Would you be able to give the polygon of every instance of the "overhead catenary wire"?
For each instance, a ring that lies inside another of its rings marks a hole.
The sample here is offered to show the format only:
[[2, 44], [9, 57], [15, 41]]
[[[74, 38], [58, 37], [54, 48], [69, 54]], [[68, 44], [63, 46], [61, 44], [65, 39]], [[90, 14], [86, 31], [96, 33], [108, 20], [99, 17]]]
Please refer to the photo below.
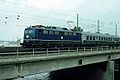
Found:
[[[7, 2], [8, 2], [12, 4], [16, 3], [18, 5], [25, 6], [26, 8], [26, 5], [21, 4], [14, 2], [8, 1], [4, 1]], [[92, 11], [90, 11], [87, 9], [88, 10], [84, 9], [85, 10], [90, 12]], [[38, 8], [36, 9], [43, 10], [39, 8]], [[72, 10], [75, 11], [77, 10]], [[30, 6], [29, 7], [30, 9]], [[32, 6], [32, 8], [33, 8], [33, 7]], [[45, 10], [44, 9], [44, 11], [45, 11]], [[64, 11], [63, 10], [63, 12], [64, 12]], [[55, 13], [55, 12], [54, 11], [54, 13]], [[92, 13], [93, 15], [93, 12]], [[94, 15], [95, 17], [95, 14]]]
[[[40, 19], [42, 20], [41, 17], [38, 17], [38, 16], [30, 16], [32, 19], [31, 19], [33, 21], [34, 20], [35, 21], [36, 20], [38, 23]], [[0, 11], [3, 11], [3, 12], [13, 13], [13, 14], [18, 14], [16, 12], [6, 11], [5, 10], [0, 10]], [[52, 19], [57, 21], [59, 21], [61, 22], [64, 23], [65, 21], [62, 20], [59, 20], [57, 19], [57, 20], [56, 19]], [[50, 23], [49, 21], [46, 21], [46, 23]], [[29, 22], [30, 20], [28, 19], [28, 21], [27, 22]], [[7, 22], [9, 19], [7, 19]], [[25, 16], [26, 14], [24, 14]], [[47, 19], [46, 17], [45, 19]], [[28, 23], [29, 25], [30, 23]], [[23, 15], [23, 14], [22, 14]], [[25, 19], [25, 18], [24, 18]], [[48, 19], [49, 19], [49, 18]], [[51, 18], [50, 19], [51, 19]], [[39, 24], [39, 23], [38, 24]], [[52, 24], [52, 23], [51, 24]]]
[[[29, 16], [28, 15], [31, 17], [33, 18], [31, 19], [37, 18], [34, 20], [38, 20], [36, 19], [40, 20], [38, 19], [44, 16], [39, 16], [28, 14], [22, 13], [18, 13], [20, 14]], [[10, 11], [4, 10], [0, 10], [0, 11], [9, 13], [18, 14], [17, 12]], [[65, 20], [56, 19], [52, 18], [52, 19], [60, 21], [65, 22]], [[47, 18], [48, 18], [48, 17], [47, 16]], [[50, 17], [50, 19], [51, 19], [51, 18]]]
[[19, 12], [20, 13], [13, 11], [9, 11], [0, 9], [0, 11], [5, 12], [18, 14], [27, 15], [28, 16], [29, 15], [31, 17], [35, 17], [39, 18], [40, 17], [52, 19], [61, 21], [65, 21], [65, 20], [54, 18], [47, 17], [43, 16], [41, 16], [30, 14]]
[[[37, 18], [40, 19], [40, 18], [47, 18], [47, 19], [57, 20], [58, 21], [66, 22], [67, 20], [64, 19], [63, 21], [62, 19], [54, 18], [52, 17], [52, 18], [48, 17], [45, 16], [45, 17], [44, 16], [39, 16], [38, 15], [37, 16], [33, 14], [27, 14], [22, 12], [23, 13], [15, 12], [15, 11], [8, 11], [8, 14], [9, 12], [12, 12], [13, 14], [21, 14], [21, 15], [26, 15], [28, 17], [29, 16], [29, 17], [33, 17], [29, 19], [34, 19], [34, 18]], [[7, 1], [9, 2], [12, 4], [16, 3], [15, 5], [17, 4], [17, 5], [21, 5], [22, 7], [27, 7], [25, 5], [14, 2]], [[62, 14], [62, 15], [65, 15], [63, 13], [59, 13], [59, 12], [52, 12], [56, 14]], [[28, 9], [30, 9], [30, 10], [35, 10], [28, 6], [27, 6]], [[74, 10], [74, 9], [69, 9], [73, 11], [78, 12], [77, 10]], [[71, 17], [73, 17], [72, 19], [75, 17], [73, 15], [70, 15], [69, 17], [71, 16]], [[43, 9], [35, 8], [35, 9], [42, 10]], [[87, 23], [88, 23], [88, 20], [84, 18], [85, 20], [87, 20]], [[43, 11], [48, 11], [49, 12], [48, 10], [43, 10]], [[82, 23], [82, 22], [79, 22], [79, 23]], [[67, 15], [69, 15], [68, 13]], [[93, 22], [92, 24], [94, 24]], [[65, 12], [65, 11], [62, 11]], [[79, 17], [82, 18], [82, 17]], [[22, 8], [20, 10], [22, 9]], [[24, 8], [23, 8], [24, 9]], [[31, 8], [31, 9], [30, 8]], [[86, 9], [85, 10], [86, 10]], [[6, 11], [5, 11], [6, 12]], [[66, 11], [67, 12], [67, 11]], [[90, 12], [90, 11], [89, 12]], [[35, 19], [36, 20], [36, 19]]]
[[[9, 6], [9, 7], [14, 7], [14, 4], [16, 5], [17, 4], [23, 7], [21, 8], [21, 11], [22, 9], [26, 9], [26, 10], [32, 10], [33, 12], [35, 11], [37, 12], [37, 11], [45, 11], [45, 12], [51, 13], [51, 12], [55, 14], [62, 14], [64, 17], [66, 15], [70, 16], [70, 17], [74, 17], [73, 15], [70, 15], [70, 14], [64, 14], [65, 13], [53, 12], [53, 11], [49, 11], [49, 10], [43, 10], [43, 9], [39, 9], [39, 8], [33, 7], [31, 8], [30, 6], [26, 6], [22, 4], [14, 3], [9, 1], [5, 1], [10, 3], [13, 4], [13, 6]], [[38, 9], [38, 10], [35, 10], [35, 9]], [[34, 10], [34, 11], [33, 11]]]
[[[14, 2], [9, 1], [5, 1], [11, 3], [12, 4], [16, 4], [29, 9], [34, 10], [31, 8], [37, 9], [41, 11], [42, 10], [42, 11], [51, 12], [55, 14], [62, 14], [63, 16], [66, 15], [70, 17], [75, 17], [75, 14], [74, 16], [69, 14], [65, 14], [70, 12], [67, 11], [67, 10], [63, 10], [62, 8], [62, 12], [62, 13], [59, 12], [50, 11], [48, 10], [44, 10], [39, 8], [29, 6], [25, 6], [25, 5]], [[77, 12], [79, 11], [69, 8], [68, 10], [73, 11], [76, 12]], [[81, 16], [81, 18], [91, 20], [91, 19], [86, 18]], [[63, 12], [67, 12], [65, 13], [63, 13]], [[86, 10], [87, 11], [88, 13], [88, 10]], [[95, 13], [94, 16], [96, 15]], [[85, 9], [84, 8], [84, 10], [85, 10]], [[91, 11], [89, 11], [89, 12], [90, 12]], [[93, 13], [92, 12], [92, 14], [93, 14]]]
[[[24, 6], [26, 5], [22, 5], [17, 3], [19, 5]], [[81, 18], [87, 20], [85, 18], [81, 17]], [[28, 15], [31, 16], [35, 16], [33, 15]], [[9, 2], [11, 3], [10, 0]], [[90, 19], [89, 21], [91, 21]], [[12, 3], [13, 5], [13, 2]], [[45, 11], [45, 10], [44, 9], [44, 11]], [[64, 11], [63, 10], [63, 12], [64, 12]], [[25, 15], [25, 14], [24, 13], [24, 15]], [[69, 15], [69, 17], [70, 17], [70, 16]], [[56, 19], [55, 18], [55, 20], [56, 20]], [[57, 20], [58, 20], [58, 19], [57, 18]], [[59, 20], [60, 20], [60, 19], [59, 18]], [[62, 21], [62, 20], [61, 19], [61, 21]]]
[[[14, 12], [10, 12], [14, 14], [17, 14]], [[5, 12], [9, 12], [11, 11], [2, 11]], [[91, 26], [90, 24], [89, 27]], [[26, 14], [25, 13], [25, 15], [26, 15]], [[64, 22], [64, 21], [63, 20], [63, 22]], [[28, 22], [28, 24], [29, 24], [29, 23]], [[85, 25], [86, 25], [86, 24], [85, 23]]]

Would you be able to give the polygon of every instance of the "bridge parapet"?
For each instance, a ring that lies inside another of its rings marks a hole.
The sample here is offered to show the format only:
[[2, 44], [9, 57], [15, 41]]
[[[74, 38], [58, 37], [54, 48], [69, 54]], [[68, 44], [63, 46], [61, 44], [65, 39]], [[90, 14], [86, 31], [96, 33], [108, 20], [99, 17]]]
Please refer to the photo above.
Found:
[[120, 50], [116, 49], [112, 50], [110, 47], [110, 51], [107, 47], [107, 50], [102, 49], [102, 51], [98, 50], [96, 51], [92, 49], [94, 48], [90, 48], [90, 51], [81, 51], [78, 49], [74, 49], [77, 51], [71, 51], [67, 52], [69, 51], [62, 53], [62, 52], [55, 54], [57, 53], [53, 54], [47, 54], [40, 56], [42, 55], [38, 56], [35, 56], [35, 53], [34, 56], [28, 57], [19, 57], [19, 56], [16, 58], [12, 58], [0, 59], [0, 79], [8, 79], [17, 77], [22, 76], [30, 75], [33, 74], [37, 74], [43, 72], [48, 72], [58, 70], [69, 68], [80, 66], [91, 64], [93, 64], [103, 62], [119, 59], [120, 59]]
[[[104, 46], [100, 47], [78, 47], [80, 48], [72, 47], [58, 48], [32, 48], [28, 49], [26, 48], [23, 52], [23, 48], [17, 49], [13, 52], [10, 51], [11, 52], [8, 52], [10, 50], [8, 49], [8, 51], [7, 50], [5, 50], [1, 48], [0, 47], [0, 52], [2, 49], [3, 53], [0, 53], [0, 59], [9, 58], [15, 58], [30, 57], [36, 57], [40, 56], [38, 57], [45, 56], [60, 55], [61, 54], [70, 53], [71, 55], [71, 52], [75, 53], [75, 52], [79, 54], [86, 53], [84, 54], [89, 53], [93, 53], [97, 52], [98, 54], [98, 52], [107, 51], [112, 51], [110, 52], [114, 51], [113, 52], [117, 50], [117, 51], [120, 50], [120, 49], [119, 45], [118, 47], [113, 47]], [[15, 48], [10, 48], [10, 49], [14, 49]], [[6, 53], [5, 51], [6, 51], [7, 51]]]

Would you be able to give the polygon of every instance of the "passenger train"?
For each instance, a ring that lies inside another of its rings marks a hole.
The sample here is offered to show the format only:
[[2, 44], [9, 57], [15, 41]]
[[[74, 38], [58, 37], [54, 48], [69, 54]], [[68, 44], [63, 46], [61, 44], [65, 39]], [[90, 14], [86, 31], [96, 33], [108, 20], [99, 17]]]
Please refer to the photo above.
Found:
[[98, 33], [93, 33], [81, 31], [81, 30], [75, 27], [74, 29], [70, 29], [58, 27], [51, 26], [35, 25], [37, 26], [32, 26], [28, 28], [25, 29], [24, 34], [24, 39], [22, 45], [25, 47], [72, 47], [89, 46], [116, 46], [120, 45], [120, 37], [118, 36], [106, 34]]

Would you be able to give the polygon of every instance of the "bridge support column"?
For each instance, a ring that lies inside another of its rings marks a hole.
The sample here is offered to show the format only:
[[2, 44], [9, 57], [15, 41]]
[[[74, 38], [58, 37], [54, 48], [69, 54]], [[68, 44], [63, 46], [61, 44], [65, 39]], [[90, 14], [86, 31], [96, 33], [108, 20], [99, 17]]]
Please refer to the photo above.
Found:
[[107, 66], [108, 78], [108, 80], [114, 80], [114, 61], [108, 61]]
[[103, 78], [102, 80], [114, 80], [114, 61], [108, 61], [107, 64], [106, 69], [104, 73]]

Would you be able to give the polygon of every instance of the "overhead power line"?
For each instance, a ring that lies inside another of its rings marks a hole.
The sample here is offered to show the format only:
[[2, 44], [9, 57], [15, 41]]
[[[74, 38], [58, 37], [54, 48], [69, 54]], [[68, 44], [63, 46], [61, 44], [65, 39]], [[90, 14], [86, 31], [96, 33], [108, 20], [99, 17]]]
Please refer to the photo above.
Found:
[[47, 17], [35, 15], [26, 13], [18, 12], [20, 13], [13, 11], [1, 10], [0, 9], [1, 12], [5, 12], [17, 14], [20, 14], [32, 17], [36, 18], [34, 17], [38, 18], [36, 19], [43, 18], [54, 19], [54, 20], [65, 21], [65, 20], [54, 18]]
[[[52, 12], [53, 14], [58, 14], [63, 16], [65, 16], [65, 15], [74, 18], [75, 17], [75, 15], [70, 15], [70, 11], [77, 12], [75, 14], [81, 11], [75, 10], [75, 9], [70, 8], [67, 10], [62, 9], [62, 13], [59, 12], [50, 11], [50, 10], [44, 10], [44, 9], [36, 8], [36, 7], [27, 6], [27, 5], [20, 4], [15, 2], [11, 2], [11, 1], [5, 1], [8, 2], [8, 3], [13, 4], [14, 7], [14, 3], [15, 5], [19, 5], [25, 8], [25, 9], [28, 8], [29, 10], [34, 10], [36, 9], [41, 11], [42, 10], [42, 11], [45, 11], [49, 13]], [[84, 8], [85, 11], [86, 11], [87, 14], [88, 12], [94, 14], [94, 16], [96, 16], [96, 14], [93, 13], [94, 13], [88, 10], [87, 8]], [[86, 20], [91, 20], [92, 19], [86, 18], [81, 16], [81, 18], [86, 19]], [[69, 14], [66, 14], [66, 13], [69, 13]], [[68, 10], [70, 10], [68, 11]], [[97, 13], [95, 12], [95, 13]], [[22, 9], [22, 8], [21, 8]], [[87, 10], [86, 9], [87, 9]]]

